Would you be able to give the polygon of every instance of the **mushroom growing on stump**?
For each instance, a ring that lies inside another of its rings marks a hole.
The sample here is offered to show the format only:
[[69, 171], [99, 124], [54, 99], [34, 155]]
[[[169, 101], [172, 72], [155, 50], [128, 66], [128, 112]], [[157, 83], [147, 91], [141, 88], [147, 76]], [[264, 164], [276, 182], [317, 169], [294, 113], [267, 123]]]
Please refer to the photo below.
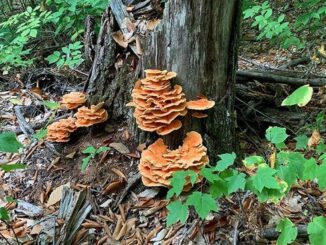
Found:
[[214, 101], [210, 101], [205, 98], [203, 98], [196, 100], [192, 101], [188, 101], [187, 104], [187, 109], [192, 110], [206, 110], [211, 108], [214, 107], [215, 103]]
[[70, 138], [69, 138], [71, 133], [75, 131], [77, 128], [76, 124], [76, 119], [74, 118], [69, 118], [65, 119], [62, 119], [58, 121], [53, 123], [47, 127], [48, 132], [47, 133], [47, 140], [53, 142], [68, 142]]
[[64, 108], [69, 109], [73, 109], [77, 108], [82, 105], [86, 102], [86, 97], [84, 93], [78, 92], [72, 92], [63, 96], [62, 99], [61, 104]]
[[172, 88], [170, 80], [176, 77], [177, 73], [157, 70], [145, 70], [146, 77], [136, 82], [132, 94], [133, 101], [127, 105], [135, 107], [134, 117], [136, 118], [136, 122], [139, 128], [145, 131], [158, 133], [160, 135], [166, 135], [182, 127], [182, 122], [176, 118], [187, 114], [186, 103], [186, 99], [181, 87], [182, 86], [176, 85]]
[[[191, 170], [197, 173], [206, 165], [207, 165], [209, 160], [207, 154], [207, 149], [201, 144], [203, 143], [201, 135], [195, 131], [191, 131], [186, 136], [181, 147], [175, 150], [169, 150], [161, 138], [159, 139], [142, 152], [139, 166], [139, 170], [142, 176], [142, 181], [145, 186], [159, 186], [170, 187], [170, 179], [174, 172], [185, 170]], [[190, 182], [188, 179], [184, 190], [189, 190], [191, 186]], [[202, 181], [198, 177], [197, 182]]]
[[105, 104], [104, 103], [100, 103], [97, 105], [92, 105], [90, 109], [84, 106], [78, 109], [78, 111], [75, 115], [76, 119], [77, 117], [76, 123], [77, 127], [88, 127], [93, 125], [96, 124], [104, 122], [108, 119], [108, 115], [107, 111], [103, 108], [101, 107]]

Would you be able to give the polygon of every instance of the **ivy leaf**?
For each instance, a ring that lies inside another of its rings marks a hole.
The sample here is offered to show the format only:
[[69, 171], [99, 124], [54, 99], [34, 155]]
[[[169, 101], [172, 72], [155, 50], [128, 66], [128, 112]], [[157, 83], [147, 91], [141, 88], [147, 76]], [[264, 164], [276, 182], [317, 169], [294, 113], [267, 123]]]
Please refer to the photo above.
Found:
[[284, 143], [288, 136], [286, 133], [286, 129], [284, 128], [279, 127], [275, 126], [276, 127], [269, 127], [266, 131], [266, 132], [265, 136], [267, 140], [274, 144], [279, 144]]
[[0, 207], [0, 220], [5, 221], [9, 221], [9, 214], [7, 209], [3, 207]]
[[295, 148], [296, 150], [301, 149], [306, 149], [309, 138], [305, 135], [299, 135], [293, 139], [297, 140], [296, 141], [296, 148]]
[[202, 168], [200, 172], [201, 175], [210, 182], [213, 183], [213, 182], [221, 179], [217, 173], [213, 173], [216, 171], [214, 168], [210, 168], [204, 167], [206, 168]]
[[187, 218], [188, 214], [188, 206], [184, 204], [179, 200], [177, 200], [172, 202], [168, 205], [167, 206], [167, 210], [168, 208], [169, 212], [167, 216], [167, 226], [173, 225], [174, 224], [179, 221], [183, 224], [184, 224]]
[[186, 178], [189, 177], [192, 184], [192, 185], [196, 182], [197, 178], [197, 174], [193, 171], [189, 170], [185, 171], [178, 171], [172, 174], [171, 183], [172, 188], [168, 191], [167, 195], [167, 199], [170, 199], [174, 194], [177, 196], [179, 196], [183, 190], [184, 187], [186, 183]]
[[297, 228], [288, 218], [283, 218], [278, 224], [276, 228], [277, 231], [282, 233], [278, 236], [277, 245], [286, 245], [292, 243], [296, 238], [298, 233], [298, 229]]
[[308, 85], [303, 85], [297, 89], [285, 99], [283, 101], [281, 105], [284, 106], [288, 106], [297, 105], [300, 107], [302, 107], [309, 103], [310, 99], [311, 100], [313, 92], [313, 88]]
[[236, 158], [236, 155], [233, 151], [231, 154], [229, 153], [219, 155], [219, 157], [222, 159], [218, 161], [215, 168], [216, 171], [223, 171], [233, 164]]
[[19, 142], [17, 141], [15, 133], [11, 132], [5, 132], [0, 134], [0, 152], [5, 152], [16, 153], [23, 145]]
[[3, 164], [5, 165], [0, 165], [0, 169], [6, 172], [8, 172], [19, 169], [25, 169], [26, 167], [26, 165], [20, 164]]
[[256, 189], [260, 192], [266, 187], [266, 188], [271, 189], [280, 189], [280, 188], [276, 180], [273, 175], [277, 172], [277, 171], [269, 167], [259, 167], [257, 171], [256, 175], [252, 176], [253, 184]]
[[318, 166], [315, 159], [313, 158], [311, 158], [304, 163], [304, 167], [303, 176], [302, 180], [314, 180], [316, 177]]
[[308, 224], [307, 231], [309, 235], [309, 240], [311, 244], [312, 245], [317, 245], [326, 244], [326, 218], [322, 216], [318, 216], [320, 217], [316, 217]]
[[190, 205], [194, 206], [196, 212], [198, 213], [199, 217], [203, 219], [206, 218], [210, 211], [217, 211], [217, 205], [215, 200], [212, 196], [212, 195], [200, 192], [193, 192], [188, 198], [186, 203], [188, 204], [186, 205]]
[[247, 176], [243, 173], [238, 173], [233, 176], [226, 178], [228, 189], [228, 193], [229, 195], [234, 192], [235, 192], [239, 189], [242, 189], [242, 191], [245, 187], [246, 181], [245, 176]]

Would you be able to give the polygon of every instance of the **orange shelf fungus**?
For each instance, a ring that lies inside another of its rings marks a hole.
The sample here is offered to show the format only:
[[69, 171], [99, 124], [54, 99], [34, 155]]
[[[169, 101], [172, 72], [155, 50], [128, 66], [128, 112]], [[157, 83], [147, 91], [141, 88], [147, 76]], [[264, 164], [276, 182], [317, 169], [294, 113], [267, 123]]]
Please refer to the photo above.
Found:
[[68, 94], [67, 94], [62, 97], [61, 105], [65, 108], [69, 109], [73, 109], [77, 108], [82, 105], [86, 102], [86, 97], [84, 93], [78, 92], [72, 92]]
[[186, 105], [186, 99], [181, 86], [175, 85], [173, 88], [170, 81], [178, 75], [174, 72], [163, 71], [157, 70], [145, 70], [146, 77], [136, 82], [132, 94], [132, 102], [128, 103], [127, 106], [135, 107], [134, 117], [135, 117], [139, 128], [145, 131], [156, 132], [160, 135], [166, 135], [182, 127], [182, 122], [176, 118], [180, 116], [185, 116], [187, 112]]
[[[169, 150], [161, 138], [159, 139], [142, 152], [139, 166], [139, 170], [142, 176], [142, 181], [145, 186], [161, 186], [170, 187], [170, 179], [174, 172], [182, 170], [192, 170], [198, 173], [202, 167], [208, 164], [207, 148], [202, 145], [202, 138], [200, 134], [194, 131], [187, 133], [182, 145], [177, 150]], [[185, 190], [189, 190], [191, 186], [188, 180]], [[201, 179], [197, 179], [197, 183], [201, 181]]]
[[204, 113], [200, 112], [193, 112], [191, 115], [192, 117], [200, 119], [208, 117], [208, 115]]
[[205, 98], [203, 98], [196, 100], [192, 101], [188, 101], [187, 104], [187, 109], [194, 110], [206, 110], [211, 108], [214, 107], [215, 103], [215, 101], [210, 101]]
[[53, 142], [68, 142], [70, 138], [69, 138], [71, 133], [75, 131], [77, 128], [76, 124], [76, 119], [74, 118], [69, 118], [65, 119], [62, 119], [58, 121], [53, 123], [47, 127], [48, 132], [47, 135], [47, 140]]
[[88, 127], [93, 125], [96, 124], [104, 122], [108, 119], [108, 115], [107, 111], [103, 108], [104, 103], [100, 103], [97, 105], [92, 105], [90, 109], [84, 106], [78, 109], [78, 111], [75, 115], [77, 119], [76, 122], [77, 127]]

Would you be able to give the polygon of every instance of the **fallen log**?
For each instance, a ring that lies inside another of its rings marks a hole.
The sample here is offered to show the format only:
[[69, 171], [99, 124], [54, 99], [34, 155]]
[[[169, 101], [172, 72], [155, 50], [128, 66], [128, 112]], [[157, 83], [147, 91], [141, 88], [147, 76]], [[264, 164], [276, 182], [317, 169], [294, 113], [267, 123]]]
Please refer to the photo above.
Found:
[[[279, 237], [280, 233], [274, 228], [267, 228], [262, 231], [262, 237], [269, 240], [275, 240]], [[298, 230], [298, 237], [299, 237], [303, 238], [308, 236], [307, 231], [307, 226], [305, 225], [299, 225], [297, 226]]]
[[296, 85], [298, 86], [308, 84], [312, 86], [318, 87], [321, 86], [326, 86], [326, 78], [302, 78], [302, 74], [300, 72], [299, 74], [293, 73], [286, 73], [289, 74], [283, 73], [276, 72], [268, 71], [258, 71], [254, 70], [256, 71], [237, 71], [236, 75], [237, 77], [237, 82], [240, 82], [238, 83], [249, 81], [254, 79], [262, 82], [277, 83], [281, 83], [291, 85]]

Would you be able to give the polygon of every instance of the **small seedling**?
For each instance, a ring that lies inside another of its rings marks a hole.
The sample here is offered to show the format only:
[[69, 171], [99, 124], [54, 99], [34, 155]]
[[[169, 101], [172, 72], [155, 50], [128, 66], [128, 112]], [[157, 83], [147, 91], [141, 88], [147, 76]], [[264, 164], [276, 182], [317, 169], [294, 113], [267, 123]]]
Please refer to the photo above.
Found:
[[89, 146], [83, 150], [82, 153], [87, 154], [88, 154], [88, 156], [82, 159], [82, 163], [81, 168], [82, 171], [85, 171], [90, 162], [96, 155], [106, 151], [110, 149], [109, 147], [103, 146], [102, 146], [97, 149], [92, 146]]

